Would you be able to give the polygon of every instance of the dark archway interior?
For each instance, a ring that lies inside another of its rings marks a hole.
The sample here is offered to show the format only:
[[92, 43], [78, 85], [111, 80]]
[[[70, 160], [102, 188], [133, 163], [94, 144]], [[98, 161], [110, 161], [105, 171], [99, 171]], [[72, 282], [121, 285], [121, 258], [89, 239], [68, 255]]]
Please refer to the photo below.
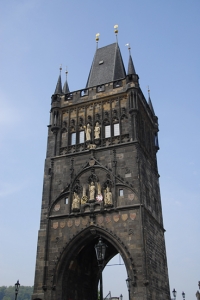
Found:
[[[75, 251], [74, 252], [70, 260], [67, 264], [64, 272], [62, 288], [63, 294], [63, 299], [68, 300], [98, 300], [98, 285], [100, 274], [95, 251], [95, 246], [98, 242], [99, 237], [95, 236], [97, 237], [92, 237], [89, 241], [87, 240], [85, 245], [84, 245]], [[107, 240], [103, 239], [107, 246], [104, 267], [118, 252], [114, 246]]]

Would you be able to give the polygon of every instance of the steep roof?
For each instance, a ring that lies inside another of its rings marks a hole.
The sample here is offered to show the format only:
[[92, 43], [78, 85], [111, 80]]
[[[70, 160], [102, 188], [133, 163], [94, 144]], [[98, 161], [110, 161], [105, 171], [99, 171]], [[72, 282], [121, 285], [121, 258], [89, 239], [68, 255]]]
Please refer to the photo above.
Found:
[[54, 94], [62, 94], [62, 88], [61, 77], [61, 73], [58, 78], [57, 84], [56, 87]]
[[154, 110], [150, 96], [149, 94], [148, 103], [148, 104], [153, 114], [154, 116], [155, 114]]
[[86, 87], [90, 87], [100, 85], [105, 83], [114, 81], [120, 79], [125, 78], [126, 74], [121, 54], [119, 47], [117, 43], [114, 43], [107, 46], [100, 48], [97, 49], [95, 54], [91, 68], [86, 86]]
[[127, 75], [129, 75], [136, 74], [133, 62], [131, 54], [129, 55], [128, 70]]
[[66, 75], [66, 80], [63, 87], [63, 92], [64, 94], [68, 94], [70, 92], [69, 89], [68, 82], [67, 81], [67, 77]]

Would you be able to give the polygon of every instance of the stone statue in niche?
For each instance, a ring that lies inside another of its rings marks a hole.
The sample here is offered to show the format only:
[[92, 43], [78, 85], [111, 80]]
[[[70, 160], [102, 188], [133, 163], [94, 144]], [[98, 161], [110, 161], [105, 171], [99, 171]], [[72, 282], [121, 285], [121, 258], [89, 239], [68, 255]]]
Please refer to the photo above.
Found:
[[72, 206], [72, 211], [79, 211], [80, 209], [80, 199], [77, 193], [75, 192], [74, 191]]
[[83, 205], [87, 203], [88, 199], [87, 195], [86, 194], [86, 187], [84, 184], [83, 189], [83, 194], [81, 200], [81, 205]]
[[106, 206], [112, 206], [113, 205], [112, 196], [112, 192], [110, 191], [110, 187], [107, 186], [105, 191], [104, 192], [104, 202]]
[[90, 185], [89, 186], [89, 201], [94, 201], [95, 199], [95, 185], [93, 181], [92, 181]]
[[97, 184], [97, 192], [96, 201], [101, 202], [103, 199], [103, 197], [101, 193], [101, 185], [98, 181]]
[[100, 127], [98, 122], [97, 122], [95, 127], [94, 130], [94, 135], [95, 139], [99, 139], [100, 137]]
[[89, 123], [88, 122], [87, 126], [84, 126], [86, 137], [86, 141], [92, 140], [91, 139], [91, 127]]

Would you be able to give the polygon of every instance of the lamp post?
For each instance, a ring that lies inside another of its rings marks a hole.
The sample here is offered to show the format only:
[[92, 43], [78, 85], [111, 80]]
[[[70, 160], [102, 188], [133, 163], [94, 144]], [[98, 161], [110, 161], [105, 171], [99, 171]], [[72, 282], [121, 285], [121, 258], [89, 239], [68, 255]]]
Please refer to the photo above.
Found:
[[182, 294], [183, 300], [185, 300], [185, 293], [183, 291]]
[[130, 294], [131, 280], [129, 276], [128, 277], [126, 280], [127, 288], [128, 288], [129, 300], [130, 300]]
[[19, 281], [18, 279], [16, 284], [15, 282], [15, 300], [17, 300], [17, 297], [20, 285]]
[[100, 271], [100, 300], [103, 300], [103, 285], [102, 274], [104, 261], [105, 257], [106, 249], [107, 246], [104, 242], [103, 244], [102, 240], [100, 236], [98, 243], [98, 244], [95, 245], [96, 256], [97, 258], [98, 264]]
[[173, 296], [174, 296], [174, 300], [176, 300], [176, 296], [177, 292], [175, 289], [175, 287], [172, 292]]

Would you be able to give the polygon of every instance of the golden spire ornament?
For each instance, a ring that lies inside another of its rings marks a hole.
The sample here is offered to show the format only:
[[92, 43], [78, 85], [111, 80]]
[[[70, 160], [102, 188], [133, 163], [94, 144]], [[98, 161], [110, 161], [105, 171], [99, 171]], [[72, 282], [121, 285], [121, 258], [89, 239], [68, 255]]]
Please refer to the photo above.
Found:
[[118, 29], [118, 25], [116, 25], [118, 24], [114, 25], [114, 32], [116, 36], [116, 40], [118, 44], [118, 37], [117, 39]]
[[98, 43], [100, 34], [98, 33], [97, 32], [96, 37], [95, 39], [97, 44], [96, 43], [96, 48], [98, 48]]

